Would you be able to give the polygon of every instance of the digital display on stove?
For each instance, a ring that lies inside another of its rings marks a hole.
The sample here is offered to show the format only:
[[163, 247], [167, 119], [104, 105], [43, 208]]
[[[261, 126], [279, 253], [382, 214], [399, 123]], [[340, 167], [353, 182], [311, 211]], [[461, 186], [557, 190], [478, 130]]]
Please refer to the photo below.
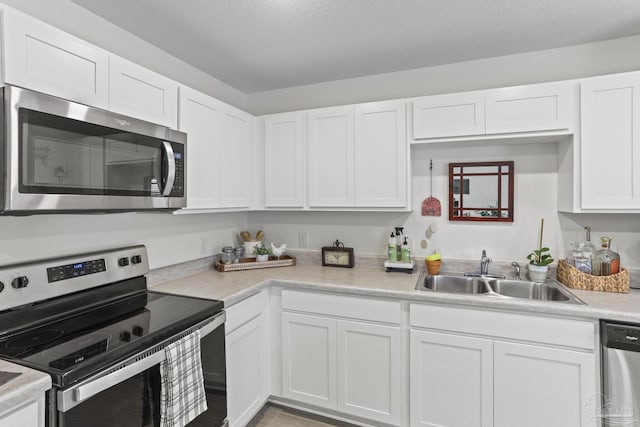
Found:
[[71, 264], [47, 268], [48, 283], [50, 283], [73, 278], [106, 271], [106, 264], [104, 259], [97, 259]]

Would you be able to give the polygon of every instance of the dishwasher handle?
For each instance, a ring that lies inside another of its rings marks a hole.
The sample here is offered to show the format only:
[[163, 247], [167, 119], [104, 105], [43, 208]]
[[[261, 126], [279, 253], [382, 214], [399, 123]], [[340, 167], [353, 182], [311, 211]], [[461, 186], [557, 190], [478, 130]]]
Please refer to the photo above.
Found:
[[609, 322], [601, 322], [602, 340], [603, 347], [625, 350], [635, 352], [640, 352], [640, 325]]

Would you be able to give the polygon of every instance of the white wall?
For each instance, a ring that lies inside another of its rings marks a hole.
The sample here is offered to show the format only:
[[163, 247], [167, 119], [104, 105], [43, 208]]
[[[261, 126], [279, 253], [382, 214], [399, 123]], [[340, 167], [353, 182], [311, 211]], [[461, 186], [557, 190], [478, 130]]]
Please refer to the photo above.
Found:
[[102, 249], [135, 244], [143, 244], [147, 246], [151, 268], [169, 265], [219, 253], [222, 246], [239, 244], [238, 232], [247, 228], [247, 213], [230, 213], [185, 215], [157, 212], [159, 213], [137, 213], [70, 215], [41, 215], [21, 217], [0, 217], [0, 265], [64, 254], [73, 254]]
[[100, 47], [202, 92], [242, 109], [246, 108], [246, 95], [240, 91], [211, 76], [117, 26], [94, 14], [68, 0], [2, 0], [2, 3], [24, 12], [40, 20]]
[[452, 64], [362, 77], [249, 94], [247, 100], [247, 109], [254, 114], [264, 114], [327, 106], [437, 94], [563, 80], [628, 71], [640, 70], [640, 56], [632, 53], [640, 51], [640, 36], [635, 36], [594, 43], [528, 53], [483, 59]]

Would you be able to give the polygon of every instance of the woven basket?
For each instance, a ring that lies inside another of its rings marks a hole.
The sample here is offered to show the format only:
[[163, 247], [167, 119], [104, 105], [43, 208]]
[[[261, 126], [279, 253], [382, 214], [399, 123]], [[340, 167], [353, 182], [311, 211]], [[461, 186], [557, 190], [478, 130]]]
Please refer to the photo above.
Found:
[[622, 268], [620, 272], [616, 274], [608, 276], [596, 276], [584, 273], [569, 264], [564, 260], [559, 260], [557, 270], [557, 280], [572, 289], [610, 292], [629, 293], [629, 275], [628, 270]]

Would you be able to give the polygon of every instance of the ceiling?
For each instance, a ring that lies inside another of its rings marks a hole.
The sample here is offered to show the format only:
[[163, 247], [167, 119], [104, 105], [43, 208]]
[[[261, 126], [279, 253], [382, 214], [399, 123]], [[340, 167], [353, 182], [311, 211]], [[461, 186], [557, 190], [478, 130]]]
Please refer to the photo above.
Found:
[[248, 93], [362, 76], [560, 47], [640, 34], [640, 1], [636, 0], [179, 0], [71, 0], [83, 7], [243, 92]]

